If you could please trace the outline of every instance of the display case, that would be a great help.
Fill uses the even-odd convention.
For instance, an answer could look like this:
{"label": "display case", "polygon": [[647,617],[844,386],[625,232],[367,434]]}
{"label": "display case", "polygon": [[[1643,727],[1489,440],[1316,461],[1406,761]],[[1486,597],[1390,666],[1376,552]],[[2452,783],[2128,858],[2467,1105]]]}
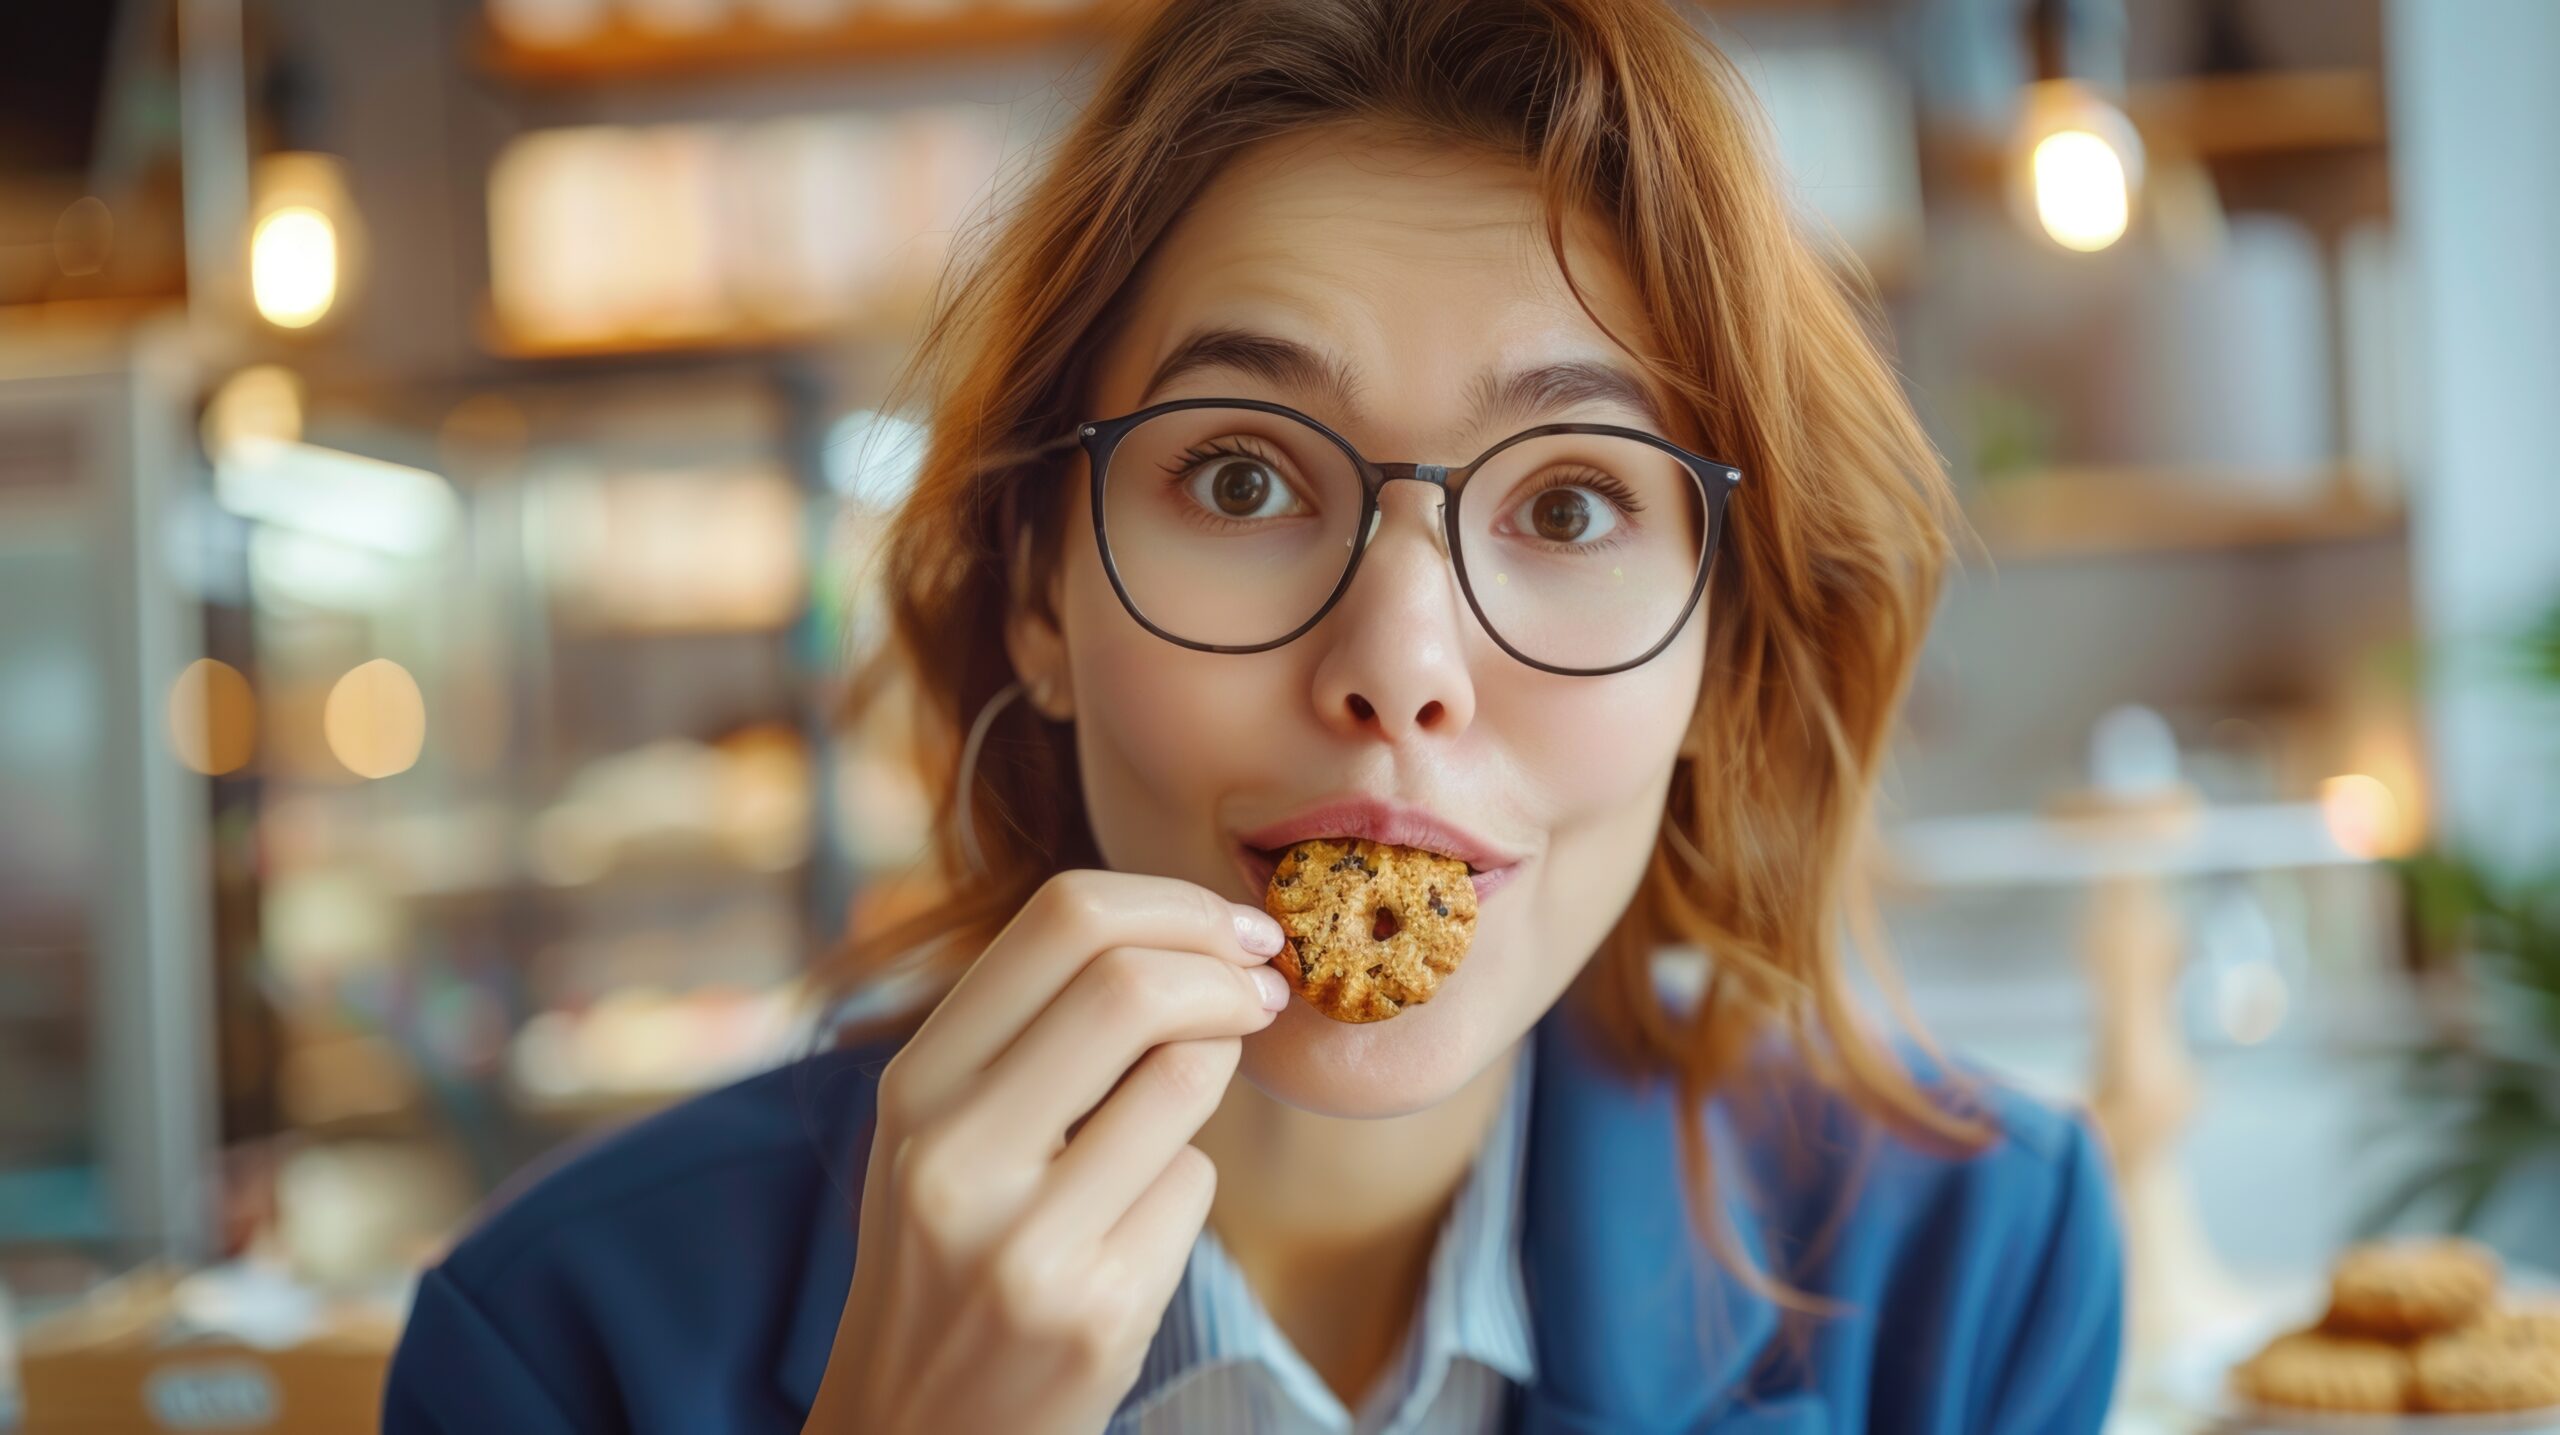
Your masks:
{"label": "display case", "polygon": [[[189,672],[201,649],[201,623],[170,556],[183,540],[183,497],[194,472],[181,438],[192,387],[177,334],[151,324],[122,332],[0,327],[0,1235],[0,1270],[106,1269],[143,1254],[200,1255],[212,1237],[208,1184],[215,1141],[205,923],[205,802],[202,709],[189,703]],[[41,1273],[18,1282],[39,1292],[56,1282]]]}

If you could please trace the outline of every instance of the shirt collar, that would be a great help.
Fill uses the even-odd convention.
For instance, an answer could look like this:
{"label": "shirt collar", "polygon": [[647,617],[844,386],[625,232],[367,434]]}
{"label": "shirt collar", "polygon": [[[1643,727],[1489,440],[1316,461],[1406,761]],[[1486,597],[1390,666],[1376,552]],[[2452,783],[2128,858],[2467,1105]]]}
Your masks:
{"label": "shirt collar", "polygon": [[[1470,1357],[1524,1386],[1535,1380],[1536,1360],[1521,1257],[1519,1225],[1536,1043],[1521,1043],[1505,1100],[1441,1227],[1430,1263],[1418,1317],[1387,1379],[1395,1382],[1397,1404],[1427,1404],[1435,1397],[1454,1359]],[[1293,1399],[1323,1421],[1345,1421],[1349,1413],[1271,1319],[1213,1231],[1203,1228],[1135,1384],[1122,1401],[1116,1419],[1125,1419],[1155,1404],[1193,1376],[1223,1364],[1261,1362]]]}

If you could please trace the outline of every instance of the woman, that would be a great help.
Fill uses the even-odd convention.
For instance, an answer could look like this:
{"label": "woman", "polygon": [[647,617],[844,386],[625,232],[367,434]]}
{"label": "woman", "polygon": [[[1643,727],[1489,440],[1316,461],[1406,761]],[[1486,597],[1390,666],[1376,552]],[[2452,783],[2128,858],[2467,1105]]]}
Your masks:
{"label": "woman", "polygon": [[[897,644],[958,756],[941,839],[948,899],[860,957],[920,950],[953,980],[920,1026],[871,1035],[646,1121],[542,1173],[426,1275],[387,1393],[390,1430],[927,1432],[1272,1431],[2094,1431],[2116,1369],[2120,1275],[2111,1196],[2088,1128],[1879,1035],[1853,999],[1842,953],[1855,841],[1949,544],[1946,484],[1894,381],[1825,266],[1794,237],[1735,74],[1658,0],[1175,0],[1152,18],[928,336],[935,414],[925,473],[888,539]],[[1283,935],[1260,903],[1279,848],[1312,837],[1362,837],[1464,860],[1481,905],[1472,943],[1439,988],[1382,1020],[1335,1021],[1274,968]],[[1710,956],[1703,994],[1670,1001],[1650,958],[1683,943]]]}

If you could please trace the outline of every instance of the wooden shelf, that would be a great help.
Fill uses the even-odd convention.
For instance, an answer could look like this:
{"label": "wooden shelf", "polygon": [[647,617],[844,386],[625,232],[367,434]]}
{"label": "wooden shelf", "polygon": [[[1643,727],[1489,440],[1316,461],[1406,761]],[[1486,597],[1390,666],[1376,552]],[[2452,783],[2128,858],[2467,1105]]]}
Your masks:
{"label": "wooden shelf", "polygon": [[2279,484],[2274,474],[2202,468],[2065,468],[1983,482],[1973,497],[1969,515],[1994,560],[2039,561],[2094,556],[2200,552],[2257,547],[2361,541],[2393,537],[2405,527],[2402,509],[2371,502],[2353,471],[2342,466],[2299,475]]}
{"label": "wooden shelf", "polygon": [[[2159,156],[2187,155],[2209,162],[2387,154],[2387,125],[2380,80],[2370,69],[2344,69],[2195,77],[2149,82],[2131,87],[2121,101],[2147,147]],[[1927,174],[1968,192],[1995,194],[2010,182],[2011,135],[1965,125],[1941,124],[1924,128],[1921,147]]]}
{"label": "wooden shelf", "polygon": [[547,1125],[574,1128],[629,1122],[649,1115],[712,1088],[708,1081],[700,1085],[674,1085],[650,1090],[598,1090],[559,1095],[537,1094],[510,1080],[503,1086],[510,1109],[526,1120]]}
{"label": "wooden shelf", "polygon": [[902,346],[914,342],[930,319],[931,299],[927,290],[885,289],[865,312],[836,320],[798,324],[742,323],[728,327],[694,331],[628,332],[570,339],[514,332],[485,298],[474,317],[475,330],[483,350],[494,357],[535,361],[696,356],[743,355],[886,344]]}
{"label": "wooden shelf", "polygon": [[2197,77],[2132,86],[2125,97],[2126,111],[2149,145],[2168,145],[2205,158],[2377,147],[2386,142],[2387,128],[2380,76],[2370,70],[2353,68]]}
{"label": "wooden shelf", "polygon": [[494,356],[514,359],[547,360],[759,353],[822,346],[852,338],[852,332],[819,328],[745,327],[696,333],[627,334],[575,339],[539,338],[515,334],[492,322],[481,327],[484,347]]}
{"label": "wooden shelf", "polygon": [[483,349],[498,358],[534,361],[774,354],[913,338],[917,327],[903,326],[885,318],[834,325],[786,326],[751,325],[710,331],[657,334],[636,333],[572,339],[537,337],[513,333],[492,319],[479,325]]}
{"label": "wooden shelf", "polygon": [[758,23],[750,16],[702,33],[679,33],[647,29],[619,16],[587,36],[557,45],[528,42],[491,27],[484,32],[481,61],[487,70],[519,82],[544,85],[579,85],[635,79],[681,79],[750,73],[774,68],[883,63],[941,58],[978,59],[995,52],[1098,39],[1125,27],[1136,11],[1135,5],[1078,3],[1061,7],[976,1],[948,13],[900,15],[866,4],[841,21],[817,27],[797,28]]}

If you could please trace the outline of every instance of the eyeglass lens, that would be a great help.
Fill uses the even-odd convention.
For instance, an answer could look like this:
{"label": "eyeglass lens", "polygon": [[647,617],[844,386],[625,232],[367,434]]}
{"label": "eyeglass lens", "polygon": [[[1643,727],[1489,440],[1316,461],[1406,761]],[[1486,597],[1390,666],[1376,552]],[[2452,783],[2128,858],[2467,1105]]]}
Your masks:
{"label": "eyeglass lens", "polygon": [[[1354,554],[1363,507],[1363,481],[1351,457],[1323,433],[1284,415],[1239,408],[1178,409],[1146,420],[1124,435],[1112,452],[1103,487],[1103,515],[1110,557],[1133,606],[1153,625],[1191,643],[1242,648],[1275,641],[1300,628],[1324,606]],[[1535,661],[1567,669],[1604,667],[1642,657],[1679,622],[1705,556],[1708,522],[1702,490],[1686,463],[1664,449],[1616,435],[1566,433],[1508,445],[1469,478],[1458,501],[1455,532],[1469,588],[1487,624],[1505,643]]]}

